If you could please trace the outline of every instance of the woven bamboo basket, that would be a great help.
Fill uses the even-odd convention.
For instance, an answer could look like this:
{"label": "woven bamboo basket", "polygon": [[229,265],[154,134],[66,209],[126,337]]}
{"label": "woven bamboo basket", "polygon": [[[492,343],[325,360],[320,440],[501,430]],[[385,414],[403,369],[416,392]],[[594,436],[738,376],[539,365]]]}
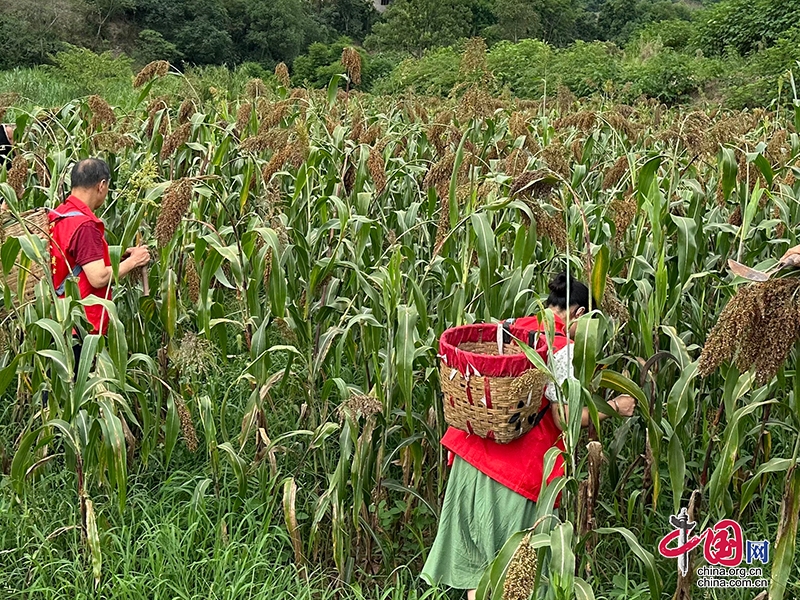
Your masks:
{"label": "woven bamboo basket", "polygon": [[39,208],[22,213],[19,219],[9,212],[5,213],[0,221],[0,244],[4,243],[9,237],[22,237],[30,234],[44,240],[44,254],[41,261],[32,260],[23,252],[19,252],[15,263],[8,274],[3,279],[3,283],[22,301],[31,300],[35,294],[35,285],[45,277],[45,268],[49,263],[49,227],[48,208]]}
{"label": "woven bamboo basket", "polygon": [[452,328],[444,332],[440,339],[440,381],[444,398],[443,403],[445,419],[450,426],[501,443],[508,443],[530,431],[535,424],[537,415],[542,405],[543,393],[549,376],[535,367],[514,343],[504,345],[502,355],[498,353],[497,324],[476,324]]}

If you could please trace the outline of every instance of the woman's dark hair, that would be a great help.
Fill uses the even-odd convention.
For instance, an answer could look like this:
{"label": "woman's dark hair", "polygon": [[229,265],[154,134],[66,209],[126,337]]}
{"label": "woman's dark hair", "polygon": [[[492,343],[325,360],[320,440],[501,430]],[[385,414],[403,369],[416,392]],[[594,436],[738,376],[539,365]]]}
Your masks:
{"label": "woman's dark hair", "polygon": [[9,162],[9,154],[12,148],[12,143],[7,134],[6,128],[4,124],[0,123],[0,167]]}
{"label": "woman's dark hair", "polygon": [[563,310],[567,310],[567,285],[569,279],[569,300],[571,306],[577,305],[584,308],[587,313],[589,310],[589,290],[587,286],[581,282],[569,277],[566,272],[562,272],[551,280],[549,284],[550,293],[547,300],[547,306],[556,306]]}
{"label": "woman's dark hair", "polygon": [[104,160],[95,158],[89,158],[80,161],[74,165],[71,174],[71,184],[72,188],[92,188],[104,180],[110,182],[110,171],[108,165]]}

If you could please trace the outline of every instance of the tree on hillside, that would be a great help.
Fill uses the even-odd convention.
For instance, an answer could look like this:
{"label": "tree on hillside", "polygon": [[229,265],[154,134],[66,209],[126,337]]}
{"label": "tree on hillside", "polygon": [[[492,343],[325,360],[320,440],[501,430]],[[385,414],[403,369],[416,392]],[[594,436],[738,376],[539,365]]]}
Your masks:
{"label": "tree on hillside", "polygon": [[703,13],[698,22],[700,47],[708,53],[721,54],[729,47],[743,55],[747,55],[764,47],[769,47],[776,43],[791,28],[800,22],[800,3],[795,0],[723,0]]}
{"label": "tree on hillside", "polygon": [[155,60],[165,60],[172,62],[179,60],[181,56],[177,49],[176,45],[166,40],[161,33],[150,29],[144,29],[139,33],[137,43],[133,53],[133,58],[138,62],[143,65]]}
{"label": "tree on hillside", "polygon": [[613,41],[621,45],[628,42],[633,32],[651,23],[669,20],[681,19],[685,20],[691,18],[691,10],[681,2],[670,0],[606,0],[597,6],[597,16],[598,38]]}
{"label": "tree on hillside", "polygon": [[337,32],[353,39],[361,41],[368,35],[379,16],[371,0],[329,0],[320,3],[318,15],[322,23]]}
{"label": "tree on hillside", "polygon": [[533,4],[527,0],[495,0],[494,13],[498,20],[496,28],[501,38],[509,39],[516,43],[521,39],[531,37],[541,29],[540,17]]}
{"label": "tree on hillside", "polygon": [[189,63],[198,64],[217,64],[230,63],[234,61],[234,46],[230,35],[227,31],[208,19],[202,18],[197,18],[188,22],[176,32],[175,41],[176,47],[180,53]]}
{"label": "tree on hillside", "polygon": [[138,25],[145,29],[151,29],[161,34],[168,41],[175,45],[178,53],[188,62],[194,64],[219,64],[233,62],[235,58],[234,43],[229,31],[230,19],[224,3],[220,0],[136,0],[133,15]]}
{"label": "tree on hillside", "polygon": [[59,41],[53,37],[44,35],[42,31],[38,31],[26,21],[16,16],[0,13],[0,70],[5,70],[20,66],[32,66],[46,61],[48,54],[57,51],[60,45]]}
{"label": "tree on hillside", "polygon": [[307,48],[309,44],[324,37],[324,29],[313,17],[308,3],[295,0],[248,0],[246,5],[247,29],[244,40],[247,59],[252,60],[273,66],[277,62],[290,62]]}
{"label": "tree on hillside", "polygon": [[563,46],[583,36],[578,23],[585,19],[586,13],[582,4],[567,0],[494,0],[493,10],[498,24],[489,29],[489,37],[511,40],[515,42],[525,38],[537,38],[559,46]]}
{"label": "tree on hillside", "polygon": [[486,30],[497,24],[497,18],[495,14],[495,4],[496,0],[466,0],[465,3],[468,7],[472,15],[471,25],[469,33],[469,37],[482,37],[486,36]]}
{"label": "tree on hillside", "polygon": [[92,45],[95,41],[93,28],[89,26],[90,16],[87,11],[87,5],[77,0],[27,0],[23,2],[0,2],[0,68],[8,68],[32,65],[48,62],[48,55],[56,52],[63,47],[64,40],[79,45]]}
{"label": "tree on hillside", "polygon": [[457,0],[395,0],[386,11],[384,20],[373,27],[373,33],[365,41],[366,46],[384,50],[396,50],[407,51],[418,57],[428,48],[449,45],[470,34],[473,16],[471,11],[464,3]]}
{"label": "tree on hillside", "polygon": [[90,9],[92,18],[96,26],[96,38],[100,39],[103,29],[110,20],[123,14],[127,11],[134,9],[136,5],[136,0],[85,0]]}

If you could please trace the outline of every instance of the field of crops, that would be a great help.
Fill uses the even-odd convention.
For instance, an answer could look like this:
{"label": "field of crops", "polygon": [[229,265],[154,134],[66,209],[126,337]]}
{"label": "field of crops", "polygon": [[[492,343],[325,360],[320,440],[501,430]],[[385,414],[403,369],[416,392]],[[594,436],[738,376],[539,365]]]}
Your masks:
{"label": "field of crops", "polygon": [[[538,313],[551,276],[566,268],[590,285],[601,314],[580,322],[576,342],[576,380],[563,385],[573,416],[586,405],[594,419],[616,389],[639,399],[635,416],[581,431],[577,417],[566,427],[567,475],[550,485],[539,501],[539,548],[537,598],[753,598],[759,591],[698,591],[656,547],[671,529],[668,517],[687,505],[701,529],[727,516],[741,522],[748,539],[770,539],[770,600],[800,596],[795,548],[800,496],[800,379],[795,377],[799,278],[788,277],[752,287],[709,338],[722,310],[744,282],[728,273],[726,259],[767,267],[797,242],[800,111],[684,112],[644,101],[631,106],[597,100],[579,104],[566,90],[540,102],[486,96],[484,54],[473,48],[462,61],[471,81],[456,98],[375,97],[345,90],[334,77],[327,92],[292,89],[280,67],[274,82],[250,81],[242,98],[201,97],[173,82],[166,97],[158,89],[181,76],[152,64],[138,77],[134,110],[115,108],[96,95],[53,108],[30,109],[23,98],[2,98],[22,134],[18,153],[0,186],[11,213],[57,204],[74,159],[101,155],[115,173],[111,195],[101,211],[114,259],[142,233],[153,249],[146,296],[137,280],[117,285],[108,338],[88,337],[76,384],[72,384],[71,330],[83,313],[78,299],[59,300],[44,281],[32,303],[4,294],[0,368],[0,591],[13,598],[435,598],[416,577],[435,531],[447,474],[436,354],[439,334],[450,326]],[[486,576],[495,598],[528,598],[530,574],[496,568]],[[0,257],[7,272],[17,257],[37,257],[37,237],[4,237]],[[519,540],[514,537],[497,564],[502,567]],[[586,451],[600,442],[604,459]],[[562,508],[551,508],[557,492],[563,492]],[[347,75],[359,77],[355,58]]]}

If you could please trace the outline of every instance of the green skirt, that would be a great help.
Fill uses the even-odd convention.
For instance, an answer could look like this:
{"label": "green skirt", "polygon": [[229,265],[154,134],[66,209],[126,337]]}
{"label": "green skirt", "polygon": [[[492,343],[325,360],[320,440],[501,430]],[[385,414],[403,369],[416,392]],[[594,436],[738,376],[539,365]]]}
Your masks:
{"label": "green skirt", "polygon": [[487,567],[509,538],[515,533],[533,526],[535,517],[536,504],[485,475],[459,457],[456,457],[448,481],[437,535],[420,576],[431,586],[446,586],[457,589],[475,589]]}

